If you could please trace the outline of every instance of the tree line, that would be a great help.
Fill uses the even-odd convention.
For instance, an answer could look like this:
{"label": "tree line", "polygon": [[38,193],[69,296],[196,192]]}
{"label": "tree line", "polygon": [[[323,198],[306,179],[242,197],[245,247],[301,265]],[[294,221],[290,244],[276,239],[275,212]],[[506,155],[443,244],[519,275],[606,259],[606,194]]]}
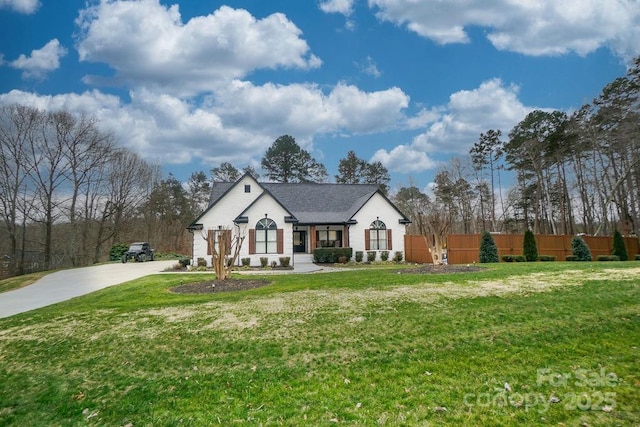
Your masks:
{"label": "tree line", "polygon": [[[117,244],[141,240],[152,242],[155,249],[161,252],[190,253],[190,237],[185,228],[207,207],[213,182],[235,181],[245,172],[259,178],[258,172],[249,165],[241,170],[226,162],[214,167],[208,174],[203,171],[194,172],[185,185],[171,174],[162,179],[159,165],[148,162],[132,151],[118,145],[113,135],[100,130],[96,119],[86,116],[75,116],[65,111],[47,112],[21,105],[0,106],[0,254],[9,265],[12,274],[72,266],[83,266],[107,260],[111,248]],[[298,145],[293,137],[285,135],[275,141],[262,158],[262,171],[268,180],[279,182],[323,182],[327,180],[326,168]],[[390,175],[381,164],[365,162],[350,151],[337,181],[348,183],[377,183],[387,192]]]}
{"label": "tree line", "polygon": [[[536,234],[569,234],[612,235],[616,229],[627,235],[638,235],[640,231],[640,57],[637,57],[625,76],[615,79],[604,87],[597,98],[572,113],[537,110],[527,114],[504,138],[502,130],[491,129],[481,134],[466,156],[458,156],[440,168],[435,176],[432,196],[428,195],[414,185],[400,188],[394,198],[397,204],[413,221],[412,232],[425,234],[478,233],[484,231],[518,233],[531,230]],[[515,182],[508,186],[503,185],[509,179]]]}

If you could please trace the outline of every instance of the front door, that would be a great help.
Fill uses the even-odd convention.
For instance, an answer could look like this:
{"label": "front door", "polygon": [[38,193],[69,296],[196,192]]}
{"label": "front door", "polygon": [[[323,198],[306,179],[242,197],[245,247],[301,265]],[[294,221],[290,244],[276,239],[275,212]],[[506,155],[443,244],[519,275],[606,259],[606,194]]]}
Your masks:
{"label": "front door", "polygon": [[294,231],[293,234],[293,249],[294,253],[305,253],[306,251],[306,231]]}

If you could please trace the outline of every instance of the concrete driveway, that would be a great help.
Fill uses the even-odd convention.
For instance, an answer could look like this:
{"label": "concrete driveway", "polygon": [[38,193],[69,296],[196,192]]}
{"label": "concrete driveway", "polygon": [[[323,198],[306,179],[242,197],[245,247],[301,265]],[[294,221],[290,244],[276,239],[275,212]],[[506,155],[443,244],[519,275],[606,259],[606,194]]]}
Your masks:
{"label": "concrete driveway", "polygon": [[152,274],[158,273],[175,264],[176,260],[171,261],[157,261],[141,263],[130,262],[125,264],[119,263],[108,264],[60,271],[47,275],[33,284],[16,290],[0,293],[0,319],[20,313],[50,305],[99,290],[104,288]]}

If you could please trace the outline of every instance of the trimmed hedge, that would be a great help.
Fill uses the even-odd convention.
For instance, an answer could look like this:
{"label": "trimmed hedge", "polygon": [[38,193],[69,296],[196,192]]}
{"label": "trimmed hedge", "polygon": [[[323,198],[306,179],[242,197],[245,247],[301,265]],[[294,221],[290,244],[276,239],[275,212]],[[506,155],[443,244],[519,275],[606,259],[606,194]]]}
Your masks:
{"label": "trimmed hedge", "polygon": [[279,257],[279,262],[281,267],[287,268],[290,266],[290,262],[291,258],[289,257]]}
{"label": "trimmed hedge", "polygon": [[503,254],[502,259],[504,262],[525,262],[526,260],[524,256],[522,255],[504,255]]}
{"label": "trimmed hedge", "polygon": [[547,255],[539,255],[538,260],[542,262],[552,262],[556,260],[556,258],[555,256]]}
{"label": "trimmed hedge", "polygon": [[346,258],[347,263],[351,259],[353,251],[353,248],[316,248],[313,253],[314,262],[319,263],[339,263],[341,258]]}
{"label": "trimmed hedge", "polygon": [[597,257],[597,261],[620,261],[620,257],[617,255],[598,255]]}
{"label": "trimmed hedge", "polygon": [[571,261],[569,262],[578,261],[578,256],[574,255],[569,255],[565,257],[566,261]]}
{"label": "trimmed hedge", "polygon": [[635,256],[635,260],[640,261],[640,254],[636,254]]}

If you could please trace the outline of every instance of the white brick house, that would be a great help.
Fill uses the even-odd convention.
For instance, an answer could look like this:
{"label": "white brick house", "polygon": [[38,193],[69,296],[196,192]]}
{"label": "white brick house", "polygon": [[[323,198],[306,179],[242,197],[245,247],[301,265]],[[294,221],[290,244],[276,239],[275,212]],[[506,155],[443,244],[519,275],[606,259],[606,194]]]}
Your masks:
{"label": "white brick house", "polygon": [[379,190],[377,185],[356,184],[278,183],[259,183],[248,173],[235,182],[214,183],[209,206],[188,228],[193,234],[193,265],[202,257],[211,265],[211,257],[205,237],[212,236],[217,240],[216,233],[232,233],[246,236],[237,262],[242,258],[251,258],[251,265],[260,265],[260,258],[266,257],[271,262],[278,262],[280,257],[290,257],[294,264],[296,253],[312,253],[316,247],[352,247],[354,256],[357,251],[378,251],[376,259],[380,259],[379,251],[388,251],[391,258],[396,251],[404,252],[404,238],[406,227],[410,222],[386,196]]}

